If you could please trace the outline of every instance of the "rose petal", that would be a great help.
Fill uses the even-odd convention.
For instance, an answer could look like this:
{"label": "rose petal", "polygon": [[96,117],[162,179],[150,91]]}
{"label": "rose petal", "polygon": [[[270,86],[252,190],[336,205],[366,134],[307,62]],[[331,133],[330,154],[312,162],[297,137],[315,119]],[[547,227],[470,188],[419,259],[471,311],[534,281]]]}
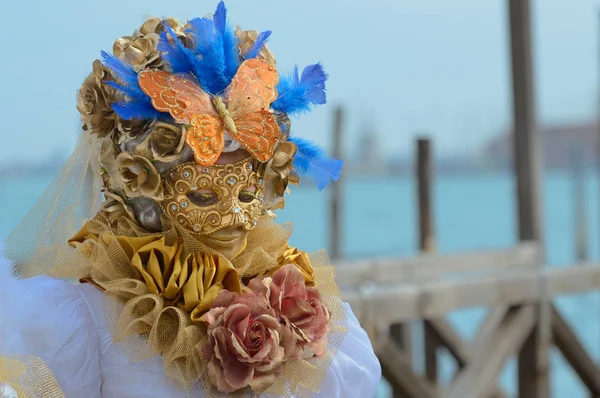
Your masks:
{"label": "rose petal", "polygon": [[242,345],[239,340],[239,337],[234,335],[231,339],[231,343],[233,348],[234,348],[236,354],[240,357],[242,357],[239,359],[249,359],[250,357],[246,350]]}
{"label": "rose petal", "polygon": [[228,290],[224,289],[216,296],[213,302],[213,308],[218,307],[228,307],[239,295],[235,293]]}

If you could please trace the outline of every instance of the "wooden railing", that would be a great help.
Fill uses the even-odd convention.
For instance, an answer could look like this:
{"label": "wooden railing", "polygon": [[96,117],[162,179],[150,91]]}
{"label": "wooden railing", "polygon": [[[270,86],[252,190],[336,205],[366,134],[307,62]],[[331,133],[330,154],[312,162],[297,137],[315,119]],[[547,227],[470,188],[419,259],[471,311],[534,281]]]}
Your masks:
{"label": "wooden railing", "polygon": [[[519,376],[530,378],[526,372],[536,374],[539,369],[534,357],[523,351],[530,347],[526,342],[538,333],[549,333],[549,345],[538,349],[549,351],[552,344],[558,348],[593,396],[600,396],[600,370],[567,322],[552,303],[558,295],[577,294],[600,289],[600,265],[588,265],[557,269],[539,268],[540,252],[538,245],[526,243],[510,250],[442,256],[425,255],[409,259],[389,260],[337,265],[338,281],[348,302],[371,337],[382,366],[384,375],[393,388],[395,397],[446,397],[450,398],[481,397],[502,397],[506,395],[498,385],[499,374],[510,357],[530,358],[529,364],[521,362]],[[425,345],[425,375],[414,371],[409,351],[391,330],[390,326],[422,319]],[[465,342],[445,319],[447,312],[478,306],[489,307],[489,312],[473,341]],[[438,386],[437,360],[440,348],[446,348],[456,360],[458,371],[450,385],[443,389]],[[546,331],[542,330],[546,322],[540,322],[539,305],[546,302],[550,307],[550,319]],[[527,389],[527,381],[520,380],[520,389]]]}

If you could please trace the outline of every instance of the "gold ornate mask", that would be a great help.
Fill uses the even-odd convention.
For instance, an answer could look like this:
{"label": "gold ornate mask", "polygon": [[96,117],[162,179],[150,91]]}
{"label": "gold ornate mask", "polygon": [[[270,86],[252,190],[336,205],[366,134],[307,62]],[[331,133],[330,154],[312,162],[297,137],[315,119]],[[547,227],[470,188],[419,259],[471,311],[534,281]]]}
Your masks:
{"label": "gold ornate mask", "polygon": [[258,219],[262,212],[263,192],[263,181],[256,172],[252,159],[245,159],[232,164],[202,166],[192,162],[182,164],[170,171],[165,181],[165,199],[160,203],[164,213],[188,230],[201,235],[208,235],[228,227],[242,227],[246,230],[251,230],[256,226]]}

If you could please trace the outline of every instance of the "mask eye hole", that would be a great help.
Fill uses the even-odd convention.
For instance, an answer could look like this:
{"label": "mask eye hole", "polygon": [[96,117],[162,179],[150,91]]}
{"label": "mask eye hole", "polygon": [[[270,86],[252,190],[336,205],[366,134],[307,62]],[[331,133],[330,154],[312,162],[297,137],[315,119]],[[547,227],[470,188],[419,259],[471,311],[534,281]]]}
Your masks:
{"label": "mask eye hole", "polygon": [[251,186],[245,188],[239,193],[238,198],[241,202],[245,203],[249,203],[253,201],[255,198],[256,192],[256,188],[255,186]]}
{"label": "mask eye hole", "polygon": [[208,189],[198,189],[200,190],[191,191],[186,195],[191,202],[200,207],[204,207],[208,206],[213,205],[219,202],[218,194],[212,190]]}

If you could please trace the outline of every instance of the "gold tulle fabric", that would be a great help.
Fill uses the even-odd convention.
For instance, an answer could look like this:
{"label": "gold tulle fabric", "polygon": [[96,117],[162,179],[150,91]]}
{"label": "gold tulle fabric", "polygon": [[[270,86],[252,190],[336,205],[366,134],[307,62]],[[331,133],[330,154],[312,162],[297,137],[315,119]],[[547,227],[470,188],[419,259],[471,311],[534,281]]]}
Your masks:
{"label": "gold tulle fabric", "polygon": [[0,395],[8,397],[14,396],[21,398],[64,398],[64,395],[51,372],[42,359],[32,356],[11,356],[9,357],[0,357]]}
{"label": "gold tulle fabric", "polygon": [[[244,284],[253,277],[270,275],[283,265],[293,263],[300,269],[307,284],[317,287],[331,315],[331,327],[328,336],[328,350],[323,356],[285,362],[283,374],[267,392],[283,396],[307,397],[319,390],[330,362],[345,335],[345,316],[339,291],[334,279],[334,271],[325,252],[309,255],[287,244],[292,231],[291,224],[277,225],[267,217],[262,218],[255,229],[250,232],[245,250],[231,261],[201,242],[191,232],[163,218],[163,232],[150,234],[126,217],[110,222],[99,215],[101,184],[96,156],[99,143],[96,138],[83,133],[73,155],[34,208],[8,239],[7,255],[16,263],[16,272],[24,278],[41,274],[90,282],[107,292],[104,308],[114,341],[120,343],[124,353],[130,360],[137,361],[159,355],[163,357],[166,373],[176,386],[187,389],[197,382],[202,384],[208,396],[222,396],[209,384],[206,368],[208,360],[202,354],[202,347],[208,342],[203,317],[213,299],[222,289],[243,292],[247,289]],[[250,392],[243,390],[236,395],[243,396]]]}

